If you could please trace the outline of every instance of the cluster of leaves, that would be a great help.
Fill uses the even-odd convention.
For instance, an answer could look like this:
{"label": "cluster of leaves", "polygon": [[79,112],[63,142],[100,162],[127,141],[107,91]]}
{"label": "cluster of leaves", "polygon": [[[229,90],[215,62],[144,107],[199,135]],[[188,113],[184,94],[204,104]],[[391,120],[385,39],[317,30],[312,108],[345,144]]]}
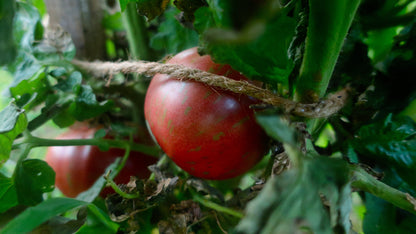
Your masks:
{"label": "cluster of leaves", "polygon": [[[172,233],[233,231],[237,233],[293,233],[302,229],[318,233],[347,233],[351,230],[368,233],[415,233],[416,211],[392,205],[405,202],[415,205],[416,187],[414,176],[416,169],[415,92],[416,82],[409,71],[415,66],[416,40],[415,2],[409,0],[311,1],[191,0],[119,0],[122,12],[133,5],[148,21],[145,25],[150,38],[148,47],[157,52],[158,58],[199,44],[202,53],[210,54],[216,62],[229,64],[250,78],[264,82],[265,86],[285,97],[294,98],[299,90],[314,90],[313,83],[319,81],[320,76],[308,77],[315,82],[299,83],[298,75],[304,77],[312,65],[327,65],[325,73],[330,73],[336,64],[329,86],[317,85],[325,94],[349,85],[353,91],[349,103],[339,114],[328,119],[308,120],[282,116],[279,110],[272,109],[258,116],[258,121],[272,139],[282,143],[293,167],[279,176],[270,174],[276,156],[273,152],[251,172],[245,176],[228,181],[208,182],[191,178],[164,157],[152,170],[155,177],[145,181],[135,180],[121,187],[123,192],[138,195],[134,199],[117,194],[108,197],[105,202],[97,197],[105,182],[102,177],[90,190],[73,199],[58,197],[53,193],[54,172],[43,160],[30,158],[30,150],[37,145],[31,141],[31,132],[46,125],[50,119],[59,127],[69,127],[76,121],[83,121],[93,118],[114,123],[138,118],[122,111],[125,105],[140,105],[139,101],[125,102],[120,95],[134,96],[143,95],[126,77],[115,78],[109,88],[101,81],[89,82],[90,77],[79,72],[70,62],[74,57],[75,49],[68,35],[62,31],[50,33],[42,26],[40,13],[31,4],[7,0],[0,3],[0,62],[14,77],[7,94],[15,100],[0,112],[0,226],[5,226],[5,233],[37,231],[84,232],[150,231],[157,227],[160,232]],[[357,171],[362,172],[361,164],[371,172],[366,178],[374,182],[380,179],[384,186],[391,186],[393,192],[386,195],[373,187],[376,182],[358,187],[364,190],[356,196],[366,207],[364,219],[355,224],[350,222],[354,202],[351,195],[357,179]],[[119,16],[110,15],[104,21],[112,30],[121,31]],[[330,20],[318,11],[335,11],[328,16],[340,18]],[[312,30],[318,22],[324,24],[320,33]],[[345,39],[338,23],[349,32]],[[295,122],[306,122],[307,128],[298,127]],[[407,200],[397,202],[404,194],[408,195]],[[11,173],[4,169],[8,164],[12,168]],[[337,48],[343,46],[338,60]],[[353,4],[360,4],[356,13]],[[109,169],[118,167],[116,161]]]}
{"label": "cluster of leaves", "polygon": [[[78,199],[56,198],[46,199],[45,194],[55,190],[55,172],[44,160],[31,158],[29,153],[36,144],[26,143],[27,135],[39,128],[45,126],[50,121],[62,128],[70,126],[77,121],[82,121],[110,112],[116,115],[120,112],[116,104],[108,96],[104,98],[94,88],[103,86],[104,82],[93,82],[94,86],[89,85],[84,76],[69,63],[75,56],[75,48],[69,35],[59,28],[50,32],[41,25],[41,17],[37,9],[29,3],[9,1],[2,1],[1,10],[8,10],[13,9],[14,17],[0,18],[1,35],[10,35],[15,46],[6,46],[7,51],[2,52],[1,59],[7,62],[4,68],[14,77],[4,94],[12,98],[13,102],[8,104],[0,113],[1,124],[0,129],[0,161],[1,165],[0,184],[0,208],[2,229],[6,225],[4,232],[19,233],[28,232],[47,221],[47,225],[38,227],[38,231],[47,230],[48,225],[57,229],[72,232],[80,228],[87,220],[104,225],[110,230],[116,231],[119,226],[109,220],[108,216],[104,216],[103,208],[91,203],[98,195],[105,182],[101,180],[91,192]],[[75,220],[58,216],[57,215],[79,207],[87,207],[82,215]],[[22,213],[13,223],[6,224],[17,214]],[[22,147],[11,146],[18,141]],[[1,46],[9,42],[1,40]],[[88,219],[85,213],[88,209]],[[83,227],[86,232],[89,227]]]}

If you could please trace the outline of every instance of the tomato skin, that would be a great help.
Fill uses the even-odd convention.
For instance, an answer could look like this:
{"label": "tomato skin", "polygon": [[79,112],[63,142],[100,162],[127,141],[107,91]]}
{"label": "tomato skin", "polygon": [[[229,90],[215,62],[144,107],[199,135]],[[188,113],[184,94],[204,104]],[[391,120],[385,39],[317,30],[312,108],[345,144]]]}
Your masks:
{"label": "tomato skin", "polygon": [[[75,197],[80,193],[90,188],[99,177],[104,173],[106,168],[118,157],[124,156],[124,149],[112,148],[107,151],[102,151],[96,146],[84,145],[86,146],[56,146],[48,148],[45,161],[53,168],[56,173],[55,184],[61,191],[65,195],[69,197]],[[135,176],[143,179],[148,177],[151,173],[147,167],[157,162],[157,158],[137,152],[131,151],[128,159],[124,167],[114,180],[118,184],[125,184],[129,182],[131,176]],[[85,126],[78,127],[70,129],[66,132],[57,137],[57,139],[88,139],[93,138],[95,133],[99,129],[93,128],[89,128]],[[99,194],[103,197],[115,191],[107,187]]]}
{"label": "tomato skin", "polygon": [[[231,178],[242,174],[251,168],[263,157],[266,147],[267,138],[262,128],[255,122],[254,111],[248,107],[258,101],[250,97],[211,87],[195,81],[180,81],[167,75],[157,74],[153,78],[149,86],[145,100],[145,117],[149,127],[156,140],[164,152],[182,169],[194,176],[206,179],[219,180]],[[208,55],[200,56],[197,52],[197,48],[191,48],[176,55],[167,62],[171,64],[178,64],[226,76],[236,80],[248,80],[228,65],[215,64]]]}

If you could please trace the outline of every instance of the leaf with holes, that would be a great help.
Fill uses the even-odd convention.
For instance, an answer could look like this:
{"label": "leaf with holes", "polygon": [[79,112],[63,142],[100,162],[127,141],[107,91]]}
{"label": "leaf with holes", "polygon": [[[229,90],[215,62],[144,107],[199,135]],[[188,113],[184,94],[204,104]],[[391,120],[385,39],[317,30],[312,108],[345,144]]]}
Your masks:
{"label": "leaf with holes", "polygon": [[17,163],[14,181],[16,188],[18,199],[20,204],[29,205],[35,205],[43,201],[43,193],[52,191],[55,187],[55,173],[53,170],[45,161],[37,159],[27,159]]}

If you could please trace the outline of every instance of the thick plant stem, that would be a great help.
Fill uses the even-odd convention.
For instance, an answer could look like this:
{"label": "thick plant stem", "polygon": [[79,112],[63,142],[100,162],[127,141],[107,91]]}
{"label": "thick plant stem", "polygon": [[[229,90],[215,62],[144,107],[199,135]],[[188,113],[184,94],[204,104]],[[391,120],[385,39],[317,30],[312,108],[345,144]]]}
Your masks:
{"label": "thick plant stem", "polygon": [[355,188],[372,194],[396,206],[413,214],[416,214],[416,201],[413,197],[408,194],[393,188],[378,180],[360,168],[357,168],[354,172],[351,185]]}
{"label": "thick plant stem", "polygon": [[361,0],[310,0],[309,23],[307,34],[304,57],[301,65],[299,77],[295,85],[295,100],[307,103],[317,102],[325,93],[327,88],[344,41]]}
{"label": "thick plant stem", "polygon": [[[129,44],[130,57],[135,60],[151,60],[154,58],[150,47],[149,46],[149,41],[145,18],[137,13],[136,3],[128,3],[124,12],[122,12],[122,21],[127,33],[128,44]],[[147,88],[146,84],[143,82],[141,82],[136,85],[138,95],[135,99],[136,108],[134,108],[133,119],[141,125],[144,125],[144,115],[143,111],[144,107],[144,99]],[[138,74],[134,74],[135,80],[138,80]]]}
{"label": "thick plant stem", "polygon": [[131,55],[132,58],[136,59],[147,60],[151,60],[151,53],[150,49],[148,45],[148,39],[146,30],[145,21],[143,17],[137,14],[136,4],[132,3],[128,3],[125,10],[122,14],[123,23],[126,29]]}

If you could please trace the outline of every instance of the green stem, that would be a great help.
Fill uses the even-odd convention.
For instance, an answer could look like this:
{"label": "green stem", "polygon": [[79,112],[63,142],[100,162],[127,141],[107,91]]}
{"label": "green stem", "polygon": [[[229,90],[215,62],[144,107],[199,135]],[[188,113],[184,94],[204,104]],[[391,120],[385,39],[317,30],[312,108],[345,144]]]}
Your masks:
{"label": "green stem", "polygon": [[355,14],[361,0],[309,0],[310,9],[309,14],[309,23],[306,40],[304,57],[301,65],[299,77],[295,85],[295,100],[307,103],[315,102],[325,94],[342,46]]}
{"label": "green stem", "polygon": [[78,146],[87,145],[102,146],[104,145],[110,148],[126,148],[126,145],[130,147],[134,151],[140,152],[145,154],[157,157],[159,154],[159,149],[155,147],[138,144],[129,141],[121,140],[116,140],[96,138],[88,139],[49,139],[41,138],[30,135],[26,135],[25,140],[21,143],[13,146],[14,149],[23,144],[29,144],[33,147],[39,147],[62,146]]}
{"label": "green stem", "polygon": [[193,201],[194,199],[197,203],[198,202],[204,206],[210,208],[219,212],[225,213],[236,217],[239,218],[243,218],[244,216],[245,215],[241,212],[231,209],[227,207],[222,206],[209,200],[202,197],[195,192],[191,192],[193,196]]}
{"label": "green stem", "polygon": [[393,188],[378,180],[366,172],[361,168],[357,168],[354,172],[353,176],[352,187],[356,188],[361,190],[372,194],[396,206],[413,214],[416,214],[416,204],[412,204],[412,203],[409,199],[411,198],[409,194],[405,193]]}
{"label": "green stem", "polygon": [[129,44],[131,54],[134,59],[151,60],[151,54],[152,54],[148,45],[148,39],[146,29],[145,21],[143,16],[138,15],[135,3],[128,3],[125,10],[122,14],[123,23],[126,29],[128,42]]}
{"label": "green stem", "polygon": [[127,161],[130,154],[131,148],[129,144],[125,144],[124,149],[125,147],[125,152],[121,162],[120,163],[116,169],[116,175],[120,174],[119,173],[124,167]]}
{"label": "green stem", "polygon": [[114,181],[106,176],[105,177],[106,181],[109,186],[118,194],[122,197],[126,199],[132,199],[139,198],[140,196],[140,194],[130,194],[125,192],[120,189]]}
{"label": "green stem", "polygon": [[[144,17],[137,13],[136,3],[131,2],[127,4],[125,11],[122,14],[122,18],[123,24],[126,29],[129,46],[132,58],[137,59],[151,61],[154,57],[153,52],[149,46],[149,41],[147,29],[146,24]],[[133,115],[135,120],[139,123],[144,123],[144,116],[143,111],[144,105],[144,99],[147,87],[145,82],[139,82],[136,86],[138,95],[134,98],[136,106]],[[138,74],[134,74],[135,79],[137,82],[139,76]]]}

